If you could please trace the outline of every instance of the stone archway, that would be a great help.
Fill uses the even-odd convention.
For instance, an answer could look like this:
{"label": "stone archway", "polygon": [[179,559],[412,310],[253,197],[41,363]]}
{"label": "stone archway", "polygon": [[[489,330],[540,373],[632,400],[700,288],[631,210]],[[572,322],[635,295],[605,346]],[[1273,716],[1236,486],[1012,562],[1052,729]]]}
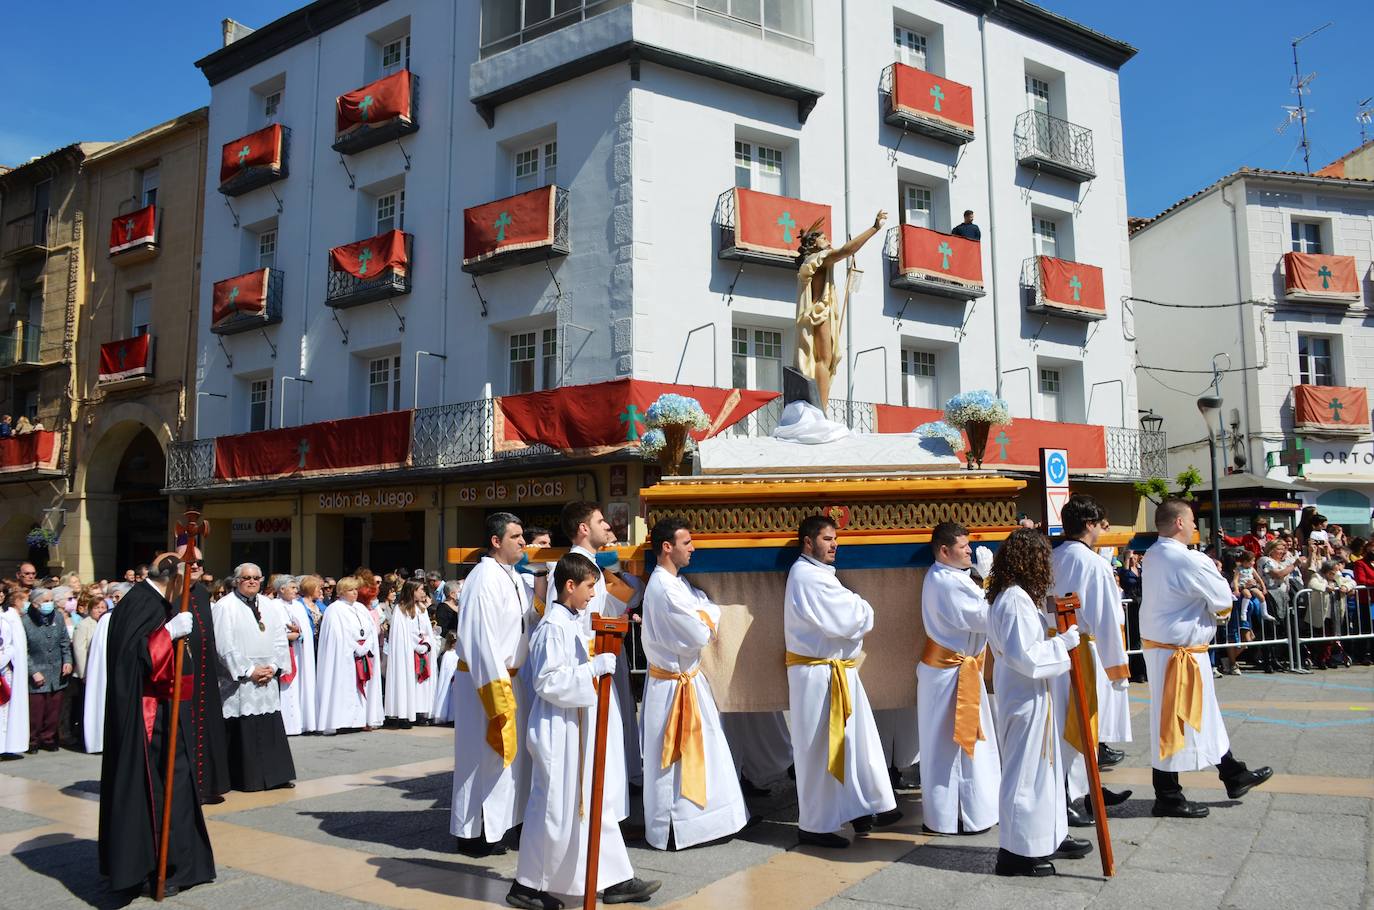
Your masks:
{"label": "stone archway", "polygon": [[[81,463],[76,482],[81,493],[82,564],[92,578],[113,578],[132,566],[145,562],[168,545],[168,500],[160,491],[165,482],[166,446],[171,434],[149,409],[133,403],[124,403],[108,412],[91,438],[97,440]],[[151,424],[140,418],[153,418]]]}

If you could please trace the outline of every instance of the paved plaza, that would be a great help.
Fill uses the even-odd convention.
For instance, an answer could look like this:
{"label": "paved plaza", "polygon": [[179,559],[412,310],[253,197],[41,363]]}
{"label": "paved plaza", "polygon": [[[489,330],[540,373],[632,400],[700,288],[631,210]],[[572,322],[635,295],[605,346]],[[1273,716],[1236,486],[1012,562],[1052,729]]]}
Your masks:
{"label": "paved plaza", "polygon": [[[1143,685],[1133,687],[1136,738],[1124,763],[1103,776],[1109,787],[1135,789],[1135,795],[1110,818],[1118,872],[1111,881],[1100,877],[1097,857],[1057,863],[1061,875],[1043,880],[993,877],[996,831],[973,837],[930,837],[921,833],[919,790],[899,794],[907,818],[895,829],[859,839],[847,852],[796,848],[796,793],[787,785],[752,806],[767,821],[729,844],[667,854],[631,841],[631,857],[640,876],[664,880],[654,907],[867,910],[882,908],[1034,907],[1038,910],[1092,908],[1361,908],[1373,910],[1374,669],[1358,668],[1306,676],[1256,675],[1218,680],[1218,692],[1238,758],[1275,767],[1274,779],[1239,802],[1228,800],[1213,773],[1184,775],[1188,793],[1211,806],[1211,817],[1200,822],[1151,818]],[[220,878],[166,901],[168,907],[225,909],[480,908],[503,906],[516,855],[480,861],[458,857],[448,833],[452,730],[419,728],[409,731],[292,739],[300,781],[295,790],[230,795],[225,804],[206,808]],[[98,876],[95,844],[99,757],[65,752],[0,764],[0,910],[120,905]]]}

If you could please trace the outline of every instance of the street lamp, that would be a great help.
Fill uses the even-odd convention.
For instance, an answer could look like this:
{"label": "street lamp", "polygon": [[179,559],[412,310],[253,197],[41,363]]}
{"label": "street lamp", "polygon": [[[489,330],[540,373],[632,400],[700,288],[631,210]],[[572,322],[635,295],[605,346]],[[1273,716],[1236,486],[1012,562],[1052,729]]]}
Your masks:
{"label": "street lamp", "polygon": [[1212,475],[1211,480],[1212,506],[1211,536],[1216,557],[1220,558],[1221,553],[1222,537],[1220,524],[1221,516],[1219,482],[1222,475],[1217,444],[1217,432],[1214,428],[1214,418],[1219,414],[1224,401],[1220,396],[1206,395],[1198,398],[1196,403],[1207,430]]}
{"label": "street lamp", "polygon": [[1151,408],[1141,416],[1139,421],[1142,428],[1147,432],[1152,433],[1156,433],[1160,432],[1164,421],[1163,417],[1155,414]]}

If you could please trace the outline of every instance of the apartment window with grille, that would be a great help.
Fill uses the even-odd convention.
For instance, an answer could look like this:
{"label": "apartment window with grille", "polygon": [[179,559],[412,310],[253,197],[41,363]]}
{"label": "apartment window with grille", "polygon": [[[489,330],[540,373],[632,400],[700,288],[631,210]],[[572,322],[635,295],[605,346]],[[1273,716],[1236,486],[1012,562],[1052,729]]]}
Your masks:
{"label": "apartment window with grille", "polygon": [[267,94],[263,98],[264,117],[269,122],[274,122],[277,118],[281,105],[283,97],[283,90],[278,90]]}
{"label": "apartment window with grille", "polygon": [[785,155],[782,149],[746,141],[736,140],[734,145],[736,181],[736,186],[778,195],[785,195]]}
{"label": "apartment window with grille", "polygon": [[925,70],[927,66],[927,37],[923,34],[901,26],[894,26],[895,58],[897,62],[920,69]]}
{"label": "apartment window with grille", "polygon": [[509,340],[509,394],[517,394],[536,391],[536,332],[511,333]]}
{"label": "apartment window with grille", "polygon": [[156,204],[159,182],[159,169],[156,165],[145,169],[140,174],[140,188],[142,203],[144,207]]}
{"label": "apartment window with grille", "polygon": [[1048,114],[1050,106],[1050,87],[1047,81],[1027,73],[1025,77],[1025,85],[1028,105],[1028,109],[1043,113]]}
{"label": "apartment window with grille", "polygon": [[1298,339],[1299,371],[1300,385],[1333,386],[1337,384],[1334,369],[1334,362],[1331,339],[1327,337],[1299,334]]}
{"label": "apartment window with grille", "polygon": [[1321,224],[1317,222],[1302,221],[1294,220],[1291,224],[1291,231],[1292,251],[1309,254],[1320,254],[1324,253],[1321,235]]}
{"label": "apartment window with grille", "polygon": [[138,336],[149,334],[151,325],[152,295],[151,289],[145,289],[133,293],[130,298],[131,336]]}
{"label": "apartment window with grille", "polygon": [[257,268],[275,268],[275,252],[277,244],[277,229],[271,229],[260,232],[257,236]]}
{"label": "apartment window with grille", "polygon": [[935,408],[939,407],[939,394],[936,370],[936,354],[931,351],[903,349],[901,353],[901,365],[903,384],[903,405],[912,407]]}
{"label": "apartment window with grille", "polygon": [[1033,215],[1032,222],[1034,245],[1036,255],[1054,257],[1058,256],[1057,224],[1054,220]]}
{"label": "apartment window with grille", "polygon": [[904,223],[926,228],[932,228],[931,214],[932,210],[932,192],[930,188],[916,184],[902,184],[902,210]]}
{"label": "apartment window with grille", "polygon": [[557,141],[550,140],[516,151],[513,158],[514,168],[513,179],[515,192],[519,193],[556,183],[557,155]]}
{"label": "apartment window with grille", "polygon": [[251,380],[249,387],[249,431],[256,431],[264,430],[269,428],[272,402],[272,380],[268,378]]}
{"label": "apartment window with grille", "polygon": [[1060,415],[1061,375],[1059,369],[1040,368],[1039,373],[1039,384],[1041,407],[1041,419],[1048,420],[1058,420]]}
{"label": "apartment window with grille", "polygon": [[376,210],[376,233],[380,234],[395,230],[404,230],[405,196],[405,189],[377,195]]}
{"label": "apartment window with grille", "polygon": [[368,414],[375,414],[400,409],[401,379],[401,358],[397,355],[390,355],[372,359],[369,362],[369,393]]}
{"label": "apartment window with grille", "polygon": [[381,52],[381,71],[383,76],[391,75],[404,69],[408,69],[410,60],[410,35],[405,35],[384,43]]}

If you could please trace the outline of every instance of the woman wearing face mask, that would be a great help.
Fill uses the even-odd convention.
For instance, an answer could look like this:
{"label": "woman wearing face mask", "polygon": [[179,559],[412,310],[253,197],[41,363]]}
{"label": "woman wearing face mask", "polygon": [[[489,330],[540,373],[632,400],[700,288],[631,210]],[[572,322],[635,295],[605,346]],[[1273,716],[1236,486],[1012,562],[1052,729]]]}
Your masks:
{"label": "woman wearing face mask", "polygon": [[17,587],[7,591],[3,602],[0,602],[0,681],[0,692],[8,691],[8,698],[0,708],[0,760],[19,760],[28,747],[29,727],[27,688],[24,681],[27,677],[27,647],[22,617],[27,601],[24,591]]}
{"label": "woman wearing face mask", "polygon": [[34,754],[40,749],[57,752],[59,723],[64,690],[73,668],[71,643],[65,622],[59,620],[51,589],[39,588],[31,592],[29,605],[23,620],[27,641],[30,732],[28,754]]}

